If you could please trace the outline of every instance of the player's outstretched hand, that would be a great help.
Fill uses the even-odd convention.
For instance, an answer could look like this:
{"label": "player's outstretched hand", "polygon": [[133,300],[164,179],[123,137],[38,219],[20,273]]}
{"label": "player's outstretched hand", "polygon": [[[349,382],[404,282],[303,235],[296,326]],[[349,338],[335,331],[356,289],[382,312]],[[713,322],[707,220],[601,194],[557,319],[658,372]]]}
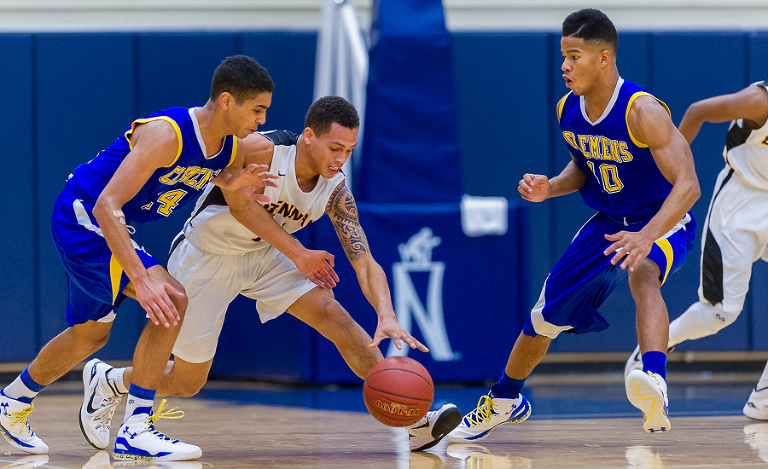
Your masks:
{"label": "player's outstretched hand", "polygon": [[175,326],[179,324],[180,316],[173,302],[171,301],[170,296],[174,296],[182,298],[186,295],[179,291],[167,282],[147,277],[147,280],[134,283],[137,299],[142,307],[147,313],[149,320],[158,327],[161,323],[165,327]]}
{"label": "player's outstretched hand", "polygon": [[551,187],[548,177],[544,175],[526,173],[519,182],[518,191],[523,199],[534,202],[539,202],[544,200],[550,195]]}
{"label": "player's outstretched hand", "polygon": [[293,260],[298,270],[314,283],[320,287],[327,288],[334,288],[339,280],[339,278],[334,269],[334,256],[326,251],[320,250],[305,250],[297,258]]}
{"label": "player's outstretched hand", "polygon": [[424,352],[429,352],[428,348],[410,335],[397,321],[394,315],[380,320],[373,338],[373,340],[369,346],[371,348],[377,347],[385,338],[390,338],[396,346],[398,350],[402,350],[401,340],[414,349],[418,349]]}
{"label": "player's outstretched hand", "polygon": [[650,253],[653,243],[656,241],[647,237],[642,231],[638,232],[633,232],[621,231],[614,234],[605,234],[605,238],[610,241],[615,241],[603,252],[606,256],[614,254],[611,260],[611,264],[615,265],[624,258],[620,265],[620,269],[628,269],[631,273],[639,266],[641,261]]}
{"label": "player's outstretched hand", "polygon": [[269,198],[262,193],[265,186],[277,187],[276,179],[279,177],[272,173],[268,172],[269,166],[258,164],[251,164],[234,174],[223,172],[214,178],[211,182],[223,188],[237,192],[247,200],[263,202],[269,202]]}

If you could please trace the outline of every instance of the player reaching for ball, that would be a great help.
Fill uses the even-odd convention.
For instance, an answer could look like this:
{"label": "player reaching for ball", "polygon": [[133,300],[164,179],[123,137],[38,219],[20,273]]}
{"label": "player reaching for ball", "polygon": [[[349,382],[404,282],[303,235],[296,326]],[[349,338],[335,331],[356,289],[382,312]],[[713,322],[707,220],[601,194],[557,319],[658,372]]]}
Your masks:
{"label": "player reaching for ball", "polygon": [[643,429],[652,433],[671,429],[667,414],[666,355],[669,318],[659,287],[682,265],[693,247],[695,222],[689,210],[701,194],[689,145],[671,121],[669,108],[638,85],[622,80],[617,68],[618,33],[609,18],[597,9],[583,9],[569,15],[562,24],[561,46],[563,79],[570,90],[556,105],[557,116],[572,157],[561,173],[552,179],[536,174],[524,174],[518,189],[523,199],[535,202],[579,191],[585,203],[597,212],[583,225],[546,279],[540,297],[514,345],[500,380],[447,438],[452,442],[472,442],[486,437],[497,425],[524,421],[530,413],[530,405],[520,392],[529,374],[544,357],[552,339],[562,332],[581,333],[605,330],[609,325],[597,310],[619,283],[627,278],[636,309],[635,320],[644,368],[630,373],[624,383],[629,401],[644,413]]}
{"label": "player reaching for ball", "polygon": [[[265,206],[277,223],[270,226],[256,223],[249,213],[212,185],[206,188],[184,228],[174,241],[168,263],[168,271],[185,286],[189,300],[186,317],[173,350],[175,359],[168,364],[158,395],[173,396],[194,396],[207,380],[228,305],[239,294],[257,300],[256,308],[263,323],[286,311],[315,329],[334,343],[352,371],[362,378],[383,358],[378,346],[383,339],[391,338],[399,349],[404,341],[411,348],[427,351],[426,347],[410,335],[397,321],[384,271],[371,254],[367,239],[359,223],[355,201],[340,170],[357,144],[359,118],[354,106],[340,97],[323,97],[312,104],[306,114],[304,131],[298,135],[288,131],[276,131],[253,134],[243,141],[246,164],[258,162],[270,166],[270,171],[280,176],[278,187],[264,190],[271,202]],[[325,213],[329,216],[366,297],[379,317],[373,340],[334,298],[331,289],[338,279],[332,269],[334,258],[328,253],[329,269],[334,278],[318,288],[319,277],[311,281],[296,267],[293,254],[300,245],[289,235],[321,217]],[[80,413],[81,427],[87,440],[98,448],[108,443],[111,417],[125,387],[131,382],[132,368],[116,369],[94,358],[84,368],[85,397]],[[461,414],[455,405],[449,404],[429,413],[408,429],[410,450],[423,450],[435,445],[461,421]],[[269,245],[264,239],[283,240],[286,236],[293,242]]]}

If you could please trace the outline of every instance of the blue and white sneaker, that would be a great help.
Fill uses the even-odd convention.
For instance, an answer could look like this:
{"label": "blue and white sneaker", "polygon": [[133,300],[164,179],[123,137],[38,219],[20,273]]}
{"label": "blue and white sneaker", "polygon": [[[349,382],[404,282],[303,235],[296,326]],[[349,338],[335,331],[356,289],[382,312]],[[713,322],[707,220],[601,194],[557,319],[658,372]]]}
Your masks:
{"label": "blue and white sneaker", "polygon": [[155,429],[153,422],[157,419],[167,418],[174,419],[183,417],[183,411],[177,411],[173,408],[164,412],[165,402],[164,398],[159,405],[157,413],[135,413],[126,420],[119,429],[115,444],[113,457],[118,460],[180,461],[200,458],[202,450],[197,446],[185,443],[167,436]]}
{"label": "blue and white sneaker", "polygon": [[667,385],[664,379],[659,375],[649,371],[635,370],[630,372],[625,381],[626,394],[631,404],[642,411],[644,420],[643,427],[646,432],[652,433],[669,431],[671,427],[668,415],[668,406]]}
{"label": "blue and white sneaker", "polygon": [[[625,381],[629,374],[629,373],[635,370],[642,370],[643,368],[642,355],[640,351],[640,347],[638,344],[635,349],[630,356],[625,364],[624,375]],[[674,351],[675,345],[667,348],[667,355]]]}
{"label": "blue and white sneaker", "polygon": [[11,445],[16,448],[23,451],[34,454],[46,454],[48,451],[48,447],[35,433],[31,428],[27,419],[35,405],[22,402],[8,397],[0,390],[0,432]]}
{"label": "blue and white sneaker", "polygon": [[477,408],[465,415],[461,422],[447,437],[448,441],[452,443],[469,443],[479,441],[487,437],[493,429],[500,425],[510,423],[519,423],[527,419],[531,412],[531,406],[525,397],[521,394],[515,399],[496,397],[491,390],[488,395],[482,396],[479,400]]}

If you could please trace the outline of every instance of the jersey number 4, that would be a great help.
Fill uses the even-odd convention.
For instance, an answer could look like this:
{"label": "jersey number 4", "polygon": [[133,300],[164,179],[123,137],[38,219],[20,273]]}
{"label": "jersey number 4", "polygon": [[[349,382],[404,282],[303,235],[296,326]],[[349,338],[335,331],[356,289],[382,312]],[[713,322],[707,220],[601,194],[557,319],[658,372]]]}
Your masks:
{"label": "jersey number 4", "polygon": [[613,193],[621,191],[624,186],[618,175],[618,168],[613,164],[603,163],[596,168],[592,161],[587,161],[587,163],[598,182],[603,188],[603,190],[609,193]]}

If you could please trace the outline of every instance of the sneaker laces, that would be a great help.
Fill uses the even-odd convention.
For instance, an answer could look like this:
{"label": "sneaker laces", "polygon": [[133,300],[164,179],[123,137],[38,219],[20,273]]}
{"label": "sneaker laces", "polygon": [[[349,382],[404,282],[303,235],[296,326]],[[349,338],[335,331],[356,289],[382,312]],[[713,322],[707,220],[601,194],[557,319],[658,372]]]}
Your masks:
{"label": "sneaker laces", "polygon": [[30,406],[23,410],[16,412],[6,414],[11,419],[10,426],[13,426],[17,424],[22,424],[22,429],[26,429],[30,435],[34,433],[31,428],[27,419],[34,407],[34,404],[30,404]]}
{"label": "sneaker laces", "polygon": [[474,426],[484,422],[489,422],[493,413],[495,415],[493,402],[491,397],[487,395],[480,396],[480,398],[476,409],[473,410],[464,418],[470,422],[470,426]]}
{"label": "sneaker laces", "polygon": [[109,429],[111,420],[115,412],[117,406],[120,402],[123,396],[111,396],[113,397],[104,398],[100,406],[95,412],[91,414],[94,418],[100,420],[105,427],[105,428]]}
{"label": "sneaker laces", "polygon": [[166,410],[166,399],[162,399],[158,407],[157,412],[152,412],[148,418],[148,429],[152,434],[161,439],[168,441],[176,441],[175,439],[171,438],[154,428],[154,422],[159,419],[179,419],[184,417],[185,413],[176,407],[171,408]]}

